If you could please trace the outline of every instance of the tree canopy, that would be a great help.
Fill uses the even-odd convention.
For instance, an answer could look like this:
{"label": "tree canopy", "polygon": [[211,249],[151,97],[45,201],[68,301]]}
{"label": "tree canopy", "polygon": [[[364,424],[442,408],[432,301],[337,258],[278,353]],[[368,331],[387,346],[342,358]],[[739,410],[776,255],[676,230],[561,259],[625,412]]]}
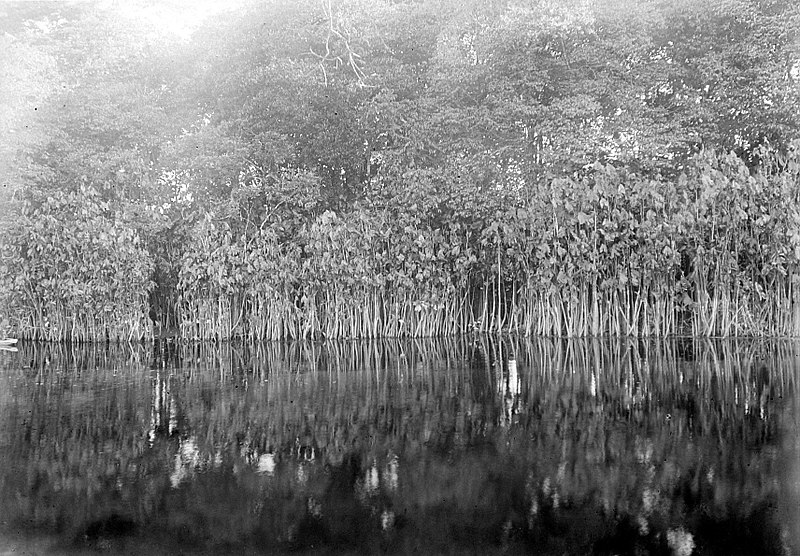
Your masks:
{"label": "tree canopy", "polygon": [[251,165],[272,173],[285,168],[305,169],[320,177],[332,204],[361,198],[374,178],[414,168],[444,170],[454,165],[476,182],[527,189],[543,176],[569,172],[600,161],[658,171],[679,169],[687,157],[701,149],[738,150],[746,159],[759,144],[785,145],[797,135],[800,91],[800,8],[786,0],[640,1],[589,2],[582,0],[460,2],[429,0],[415,2],[331,0],[244,2],[207,20],[184,40],[154,23],[160,3],[142,0],[124,8],[114,3],[13,3],[5,5],[3,84],[5,135],[2,147],[6,186],[30,189],[52,181],[65,188],[82,181],[106,189],[110,196],[151,198],[145,190],[169,176],[208,199],[230,195],[241,171]]}

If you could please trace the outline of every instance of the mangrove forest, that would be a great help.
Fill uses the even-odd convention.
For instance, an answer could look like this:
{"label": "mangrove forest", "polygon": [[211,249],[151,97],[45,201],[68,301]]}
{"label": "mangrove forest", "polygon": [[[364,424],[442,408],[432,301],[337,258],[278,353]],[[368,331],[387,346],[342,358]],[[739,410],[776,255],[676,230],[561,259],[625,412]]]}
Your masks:
{"label": "mangrove forest", "polygon": [[792,0],[324,0],[197,2],[191,13],[177,11],[176,1],[137,0],[130,2],[9,2],[0,9],[0,334],[38,340],[115,343],[170,336],[190,340],[303,340],[440,336],[480,332],[508,332],[531,336],[800,336],[800,5]]}

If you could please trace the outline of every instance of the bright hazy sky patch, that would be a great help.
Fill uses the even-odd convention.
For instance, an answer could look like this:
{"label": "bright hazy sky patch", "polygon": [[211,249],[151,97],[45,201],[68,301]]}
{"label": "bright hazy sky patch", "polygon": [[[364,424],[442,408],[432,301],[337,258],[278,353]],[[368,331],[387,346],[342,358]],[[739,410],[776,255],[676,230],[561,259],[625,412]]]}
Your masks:
{"label": "bright hazy sky patch", "polygon": [[186,40],[199,26],[212,17],[239,6],[243,2],[236,0],[230,1],[204,0],[142,1],[136,1],[104,0],[103,4],[104,8],[118,11],[122,16],[141,21],[152,27],[158,33],[164,35],[171,35]]}

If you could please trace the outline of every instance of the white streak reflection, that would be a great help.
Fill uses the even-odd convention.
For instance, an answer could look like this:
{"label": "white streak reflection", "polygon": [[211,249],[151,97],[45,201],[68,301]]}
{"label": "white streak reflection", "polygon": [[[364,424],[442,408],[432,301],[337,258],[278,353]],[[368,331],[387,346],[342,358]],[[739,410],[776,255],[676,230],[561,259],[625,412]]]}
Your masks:
{"label": "white streak reflection", "polygon": [[386,489],[391,492],[395,492],[398,488],[398,471],[399,463],[397,455],[392,455],[387,464],[384,470],[384,481]]}
{"label": "white streak reflection", "polygon": [[257,463],[257,467],[258,473],[265,474],[269,476],[273,476],[275,471],[276,463],[275,459],[275,455],[271,453],[267,453],[259,456]]}
{"label": "white streak reflection", "polygon": [[510,424],[515,414],[519,414],[519,400],[522,388],[516,359],[507,359],[507,366],[508,372],[505,376],[500,368],[498,369],[497,388],[502,400],[504,409],[501,424],[506,425]]}
{"label": "white streak reflection", "polygon": [[379,475],[377,467],[373,464],[370,468],[366,473],[365,480],[365,486],[366,492],[370,495],[376,495],[379,487]]}
{"label": "white streak reflection", "polygon": [[518,396],[521,392],[521,381],[518,372],[517,363],[515,359],[508,359],[508,370],[509,374],[508,379],[508,389],[507,393],[512,396]]}
{"label": "white streak reflection", "polygon": [[296,475],[297,481],[300,486],[305,486],[308,480],[308,473],[303,463],[300,463],[298,466]]}
{"label": "white streak reflection", "polygon": [[667,541],[673,556],[690,556],[694,550],[694,543],[693,536],[688,532],[681,528],[671,529],[667,532]]}
{"label": "white streak reflection", "polygon": [[195,470],[200,464],[200,454],[195,439],[191,437],[180,441],[179,448],[175,456],[175,464],[174,469],[170,477],[170,481],[173,488],[177,488],[183,480],[193,474]]}

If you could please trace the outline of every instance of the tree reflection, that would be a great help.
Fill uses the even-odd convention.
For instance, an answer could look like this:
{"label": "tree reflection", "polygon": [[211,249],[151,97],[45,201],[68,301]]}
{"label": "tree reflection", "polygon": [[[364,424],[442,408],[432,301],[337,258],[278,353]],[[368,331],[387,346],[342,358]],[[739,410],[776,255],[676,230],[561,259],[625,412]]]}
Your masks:
{"label": "tree reflection", "polygon": [[478,337],[460,340],[254,345],[175,345],[157,350],[25,345],[0,359],[0,514],[8,516],[1,526],[56,534],[66,542],[132,552],[162,550],[226,551],[324,550],[365,552],[535,550],[542,553],[656,553],[673,554],[782,551],[791,540],[789,520],[777,510],[784,492],[785,442],[797,419],[797,345],[790,343],[714,342],[669,342],[558,340],[532,342]]}

